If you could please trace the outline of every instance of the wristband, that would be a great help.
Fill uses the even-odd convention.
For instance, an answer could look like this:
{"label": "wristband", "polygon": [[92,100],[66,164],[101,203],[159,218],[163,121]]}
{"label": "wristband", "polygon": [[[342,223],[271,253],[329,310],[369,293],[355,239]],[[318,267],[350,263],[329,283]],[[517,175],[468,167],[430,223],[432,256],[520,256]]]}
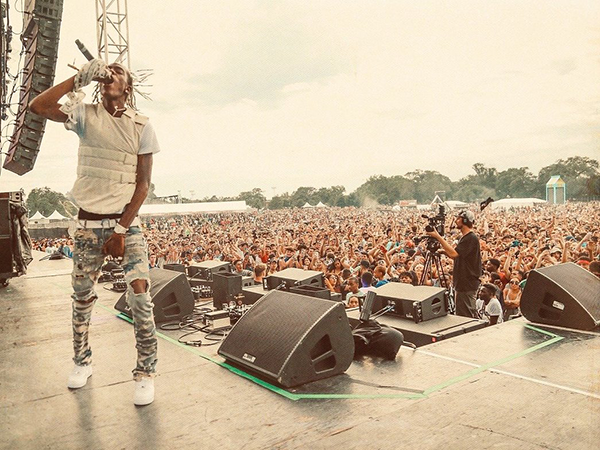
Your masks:
{"label": "wristband", "polygon": [[127,233],[128,229],[121,225],[122,224],[117,223],[114,228],[114,233],[124,235]]}

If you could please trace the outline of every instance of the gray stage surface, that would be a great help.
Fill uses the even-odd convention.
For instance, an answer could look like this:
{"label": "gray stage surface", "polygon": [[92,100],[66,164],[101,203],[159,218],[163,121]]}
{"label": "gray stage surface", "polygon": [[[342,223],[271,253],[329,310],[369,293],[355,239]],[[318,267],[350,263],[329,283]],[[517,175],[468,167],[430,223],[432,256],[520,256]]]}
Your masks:
{"label": "gray stage surface", "polygon": [[94,352],[94,374],[84,388],[72,392],[66,388],[66,379],[72,365],[70,318],[70,260],[38,261],[42,254],[38,253],[26,276],[9,280],[11,284],[0,292],[0,447],[10,449],[260,449],[299,448],[387,449],[408,448],[424,449],[507,448],[532,449],[597,449],[600,436],[600,335],[535,325],[520,319],[413,350],[404,346],[393,363],[367,357],[354,362],[346,374],[285,391],[231,370],[216,353],[217,346],[195,348],[177,343],[180,331],[160,331],[156,402],[146,407],[134,407],[131,373],[136,358],[132,326],[112,309],[120,294],[99,288],[100,298],[92,318],[91,341]]}

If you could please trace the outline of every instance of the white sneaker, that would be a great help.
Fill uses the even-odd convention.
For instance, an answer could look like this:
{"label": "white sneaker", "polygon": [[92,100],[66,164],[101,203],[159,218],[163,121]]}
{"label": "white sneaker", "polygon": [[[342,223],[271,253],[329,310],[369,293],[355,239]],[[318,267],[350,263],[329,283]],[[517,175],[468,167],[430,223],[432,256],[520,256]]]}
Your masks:
{"label": "white sneaker", "polygon": [[75,364],[73,369],[68,379],[68,387],[72,389],[80,388],[86,385],[88,379],[92,374],[92,365],[80,366]]}
{"label": "white sneaker", "polygon": [[142,406],[150,404],[154,401],[154,382],[153,378],[149,377],[142,377],[139,381],[135,381],[134,404],[138,406]]}

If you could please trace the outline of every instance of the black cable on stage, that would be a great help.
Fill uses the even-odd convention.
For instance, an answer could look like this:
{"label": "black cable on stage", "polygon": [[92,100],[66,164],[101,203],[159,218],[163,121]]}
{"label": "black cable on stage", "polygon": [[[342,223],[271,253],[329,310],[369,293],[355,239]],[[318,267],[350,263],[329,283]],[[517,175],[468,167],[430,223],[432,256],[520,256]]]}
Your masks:
{"label": "black cable on stage", "polygon": [[[219,343],[225,338],[230,327],[209,331],[204,323],[204,317],[206,313],[213,310],[206,305],[212,304],[212,300],[209,300],[195,305],[193,312],[181,318],[181,320],[164,323],[159,326],[159,330],[170,331],[182,331],[185,333],[178,337],[178,342],[187,345],[197,347],[215,345]],[[204,339],[210,341],[215,341],[211,343],[206,343],[201,339],[193,339],[185,340],[185,338],[197,333],[205,333]]]}

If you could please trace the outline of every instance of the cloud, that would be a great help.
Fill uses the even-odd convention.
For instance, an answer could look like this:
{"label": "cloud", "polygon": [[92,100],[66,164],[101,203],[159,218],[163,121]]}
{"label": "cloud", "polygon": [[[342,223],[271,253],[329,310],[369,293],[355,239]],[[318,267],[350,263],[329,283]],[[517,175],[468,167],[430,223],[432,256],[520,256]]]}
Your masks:
{"label": "cloud", "polygon": [[[162,150],[156,157],[152,177],[159,195],[195,190],[196,196],[233,195],[261,186],[267,193],[292,191],[301,186],[344,185],[349,193],[373,175],[398,175],[417,169],[436,170],[455,180],[469,174],[475,161],[499,168],[529,166],[533,172],[561,158],[576,155],[598,158],[597,122],[600,99],[600,62],[598,58],[600,2],[588,2],[577,8],[566,8],[559,2],[484,2],[469,0],[442,3],[434,0],[273,1],[205,0],[170,2],[128,1],[132,62],[134,68],[152,68],[152,102],[137,102],[155,126]],[[47,184],[63,192],[70,188],[75,171],[77,141],[57,124],[49,125],[33,175],[20,178],[2,173],[2,185],[35,186]],[[82,58],[72,41],[77,37],[93,48],[95,26],[93,7],[81,12],[78,4],[66,2],[56,81],[74,74],[65,64]]]}
{"label": "cloud", "polygon": [[563,59],[551,61],[550,68],[555,71],[560,75],[565,75],[575,71],[578,67],[577,61],[572,58],[567,59]]}
{"label": "cloud", "polygon": [[235,42],[223,49],[218,66],[209,73],[201,72],[193,73],[186,81],[188,90],[186,95],[200,103],[224,105],[245,99],[270,103],[279,99],[291,87],[322,80],[352,70],[351,61],[344,49],[323,24],[316,23],[306,27],[306,16],[297,13],[295,8],[289,10],[277,8],[273,11],[259,11],[252,21],[243,22],[236,30]]}

